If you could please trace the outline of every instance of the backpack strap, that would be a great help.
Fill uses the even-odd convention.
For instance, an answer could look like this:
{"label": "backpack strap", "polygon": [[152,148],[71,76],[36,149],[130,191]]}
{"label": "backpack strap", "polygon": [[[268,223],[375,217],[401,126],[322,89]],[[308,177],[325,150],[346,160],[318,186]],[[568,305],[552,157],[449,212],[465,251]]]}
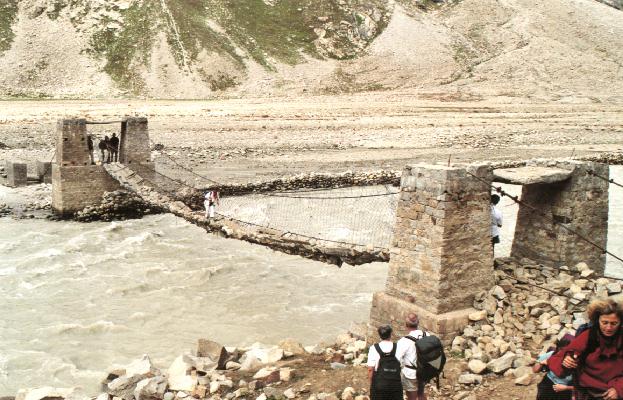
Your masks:
{"label": "backpack strap", "polygon": [[384,353],[381,349],[379,343],[375,343],[374,346],[374,347],[379,355],[380,356],[384,355]]}
{"label": "backpack strap", "polygon": [[[414,347],[418,340],[419,339],[409,335],[403,337],[405,338],[412,341],[414,343]],[[417,370],[417,367],[413,365],[409,365],[405,364],[404,367],[409,369],[416,370]],[[417,346],[416,348],[416,357],[417,355]],[[424,332],[423,332],[425,337],[426,333]]]}
{"label": "backpack strap", "polygon": [[395,357],[397,348],[397,344],[396,343],[392,343],[392,349],[389,354],[390,356]]}
{"label": "backpack strap", "polygon": [[380,357],[381,356],[390,356],[395,357],[397,347],[396,343],[392,343],[392,350],[389,352],[385,352],[380,348],[380,344],[379,343],[375,343],[374,346]]}

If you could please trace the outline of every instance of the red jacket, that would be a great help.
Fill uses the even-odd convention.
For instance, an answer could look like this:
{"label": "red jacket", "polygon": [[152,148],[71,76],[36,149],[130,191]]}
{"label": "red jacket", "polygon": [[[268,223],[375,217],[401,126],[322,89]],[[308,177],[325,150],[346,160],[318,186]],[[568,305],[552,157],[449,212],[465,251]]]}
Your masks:
{"label": "red jacket", "polygon": [[[621,348],[623,336],[619,333],[613,344],[608,347],[603,337],[599,334],[599,339],[600,343],[598,348],[587,356],[585,365],[578,367],[579,375],[577,378],[581,387],[591,388],[605,391],[611,388],[615,388],[619,397],[623,398],[623,352],[617,354],[617,348]],[[587,346],[589,337],[590,330],[586,330],[577,337],[567,346],[550,357],[548,361],[548,365],[551,371],[558,376],[563,376],[569,373],[569,370],[563,367],[562,362],[566,354],[573,353],[579,356]],[[604,359],[600,360],[600,354]]]}

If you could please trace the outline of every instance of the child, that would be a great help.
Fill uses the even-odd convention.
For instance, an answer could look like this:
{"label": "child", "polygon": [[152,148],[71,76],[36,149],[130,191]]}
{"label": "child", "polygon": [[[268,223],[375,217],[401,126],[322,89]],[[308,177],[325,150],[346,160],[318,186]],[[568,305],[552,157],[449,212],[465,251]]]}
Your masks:
{"label": "child", "polygon": [[547,360],[555,353],[569,344],[571,340],[571,335],[565,335],[563,338],[557,341],[555,349],[540,355],[533,367],[533,372],[547,371],[547,373],[538,385],[537,400],[572,400],[573,385],[572,387],[573,377],[571,374],[560,378],[547,368]]}

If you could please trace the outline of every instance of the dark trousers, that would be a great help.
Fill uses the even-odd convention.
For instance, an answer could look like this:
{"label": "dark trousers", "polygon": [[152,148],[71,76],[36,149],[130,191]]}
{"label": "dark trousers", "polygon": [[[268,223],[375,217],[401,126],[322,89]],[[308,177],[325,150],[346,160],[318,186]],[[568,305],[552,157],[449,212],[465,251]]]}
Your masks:
{"label": "dark trousers", "polygon": [[572,400],[572,391],[555,392],[553,388],[554,383],[545,375],[542,380],[537,387],[537,400]]}

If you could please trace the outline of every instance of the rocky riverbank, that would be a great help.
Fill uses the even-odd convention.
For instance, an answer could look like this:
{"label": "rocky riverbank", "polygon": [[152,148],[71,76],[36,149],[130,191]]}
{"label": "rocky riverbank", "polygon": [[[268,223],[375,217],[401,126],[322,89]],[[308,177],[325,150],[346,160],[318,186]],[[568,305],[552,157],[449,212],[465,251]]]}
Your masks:
{"label": "rocky riverbank", "polygon": [[568,333],[573,335],[578,327],[587,322],[584,310],[592,300],[622,295],[621,279],[600,277],[584,263],[569,267],[551,268],[536,264],[526,259],[518,261],[508,258],[496,260],[496,284],[490,291],[481,293],[476,299],[474,306],[479,311],[469,316],[472,323],[452,342],[451,351],[467,361],[465,371],[459,378],[459,383],[473,385],[482,383],[484,374],[495,374],[513,377],[517,385],[528,386],[535,382],[534,375],[530,367],[534,362],[536,356],[554,345],[555,341]]}
{"label": "rocky riverbank", "polygon": [[[529,260],[497,259],[496,264],[496,285],[476,298],[474,306],[478,311],[469,317],[471,322],[446,350],[449,358],[440,390],[429,384],[427,390],[431,399],[474,400],[493,396],[515,399],[533,398],[537,379],[530,368],[538,355],[564,334],[571,333],[585,321],[584,309],[592,299],[622,295],[621,280],[597,276],[584,262],[571,267],[551,268],[535,264]],[[368,386],[365,369],[367,346],[364,327],[356,327],[349,332],[338,336],[333,344],[308,346],[287,339],[274,346],[255,344],[247,348],[227,347],[207,339],[200,339],[195,350],[182,354],[165,370],[153,365],[147,355],[123,368],[113,368],[103,376],[102,391],[97,400],[253,399],[368,400]],[[49,397],[78,400],[89,398],[75,389],[44,388],[23,390],[17,394],[17,400],[42,400]]]}
{"label": "rocky riverbank", "polygon": [[71,218],[79,222],[108,221],[141,218],[146,215],[161,213],[161,209],[143,200],[139,195],[123,190],[119,190],[111,192],[105,192],[99,205],[88,206],[77,213]]}

